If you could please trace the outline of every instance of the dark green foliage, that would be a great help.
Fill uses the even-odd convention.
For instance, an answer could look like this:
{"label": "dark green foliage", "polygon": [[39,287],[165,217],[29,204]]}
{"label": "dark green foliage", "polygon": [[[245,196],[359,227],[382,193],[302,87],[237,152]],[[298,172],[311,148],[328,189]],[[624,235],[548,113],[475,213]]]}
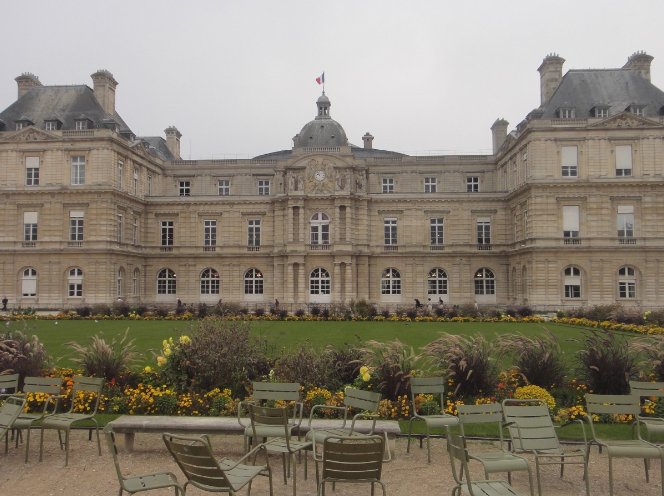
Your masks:
{"label": "dark green foliage", "polygon": [[549,388],[562,385],[564,381],[566,368],[561,349],[556,337],[547,330],[545,334],[532,337],[525,336],[521,334],[507,334],[498,336],[496,345],[499,352],[512,358],[511,362],[516,367],[527,383]]}
{"label": "dark green foliage", "polygon": [[410,391],[409,384],[414,371],[426,368],[422,357],[414,352],[413,347],[406,345],[397,339],[391,342],[384,343],[376,341],[368,341],[362,351],[364,363],[372,369],[373,383],[377,383],[377,389],[385,398],[393,400],[402,395],[409,395]]}
{"label": "dark green foliage", "polygon": [[75,309],[76,313],[81,317],[82,317],[86,318],[91,316],[92,314],[92,308],[89,306],[82,306]]}
{"label": "dark green foliage", "polygon": [[95,315],[111,315],[111,308],[106,304],[96,304],[92,306],[92,314]]}
{"label": "dark green foliage", "polygon": [[113,305],[112,310],[112,314],[116,316],[126,316],[130,313],[131,309],[130,305],[126,302],[122,300],[117,300]]}
{"label": "dark green foliage", "polygon": [[356,317],[363,318],[374,318],[377,314],[377,310],[375,305],[368,303],[366,300],[362,299],[356,302],[351,302],[351,308],[352,312]]}
{"label": "dark green foliage", "polygon": [[627,340],[622,336],[612,332],[591,331],[584,340],[584,348],[577,352],[577,356],[579,364],[579,375],[587,383],[590,390],[596,394],[629,394],[629,381],[636,375],[635,357],[634,353],[630,351]]}
{"label": "dark green foliage", "polygon": [[325,387],[329,382],[329,378],[332,372],[332,356],[326,353],[322,353],[313,347],[309,342],[301,343],[297,348],[290,350],[285,350],[275,362],[273,369],[275,380],[282,382],[296,382],[302,384],[305,388],[318,387]]}
{"label": "dark green foliage", "polygon": [[458,396],[469,397],[478,396],[482,394],[490,394],[494,389],[497,383],[498,371],[491,353],[493,345],[480,334],[469,336],[455,335],[443,333],[441,337],[425,346],[425,354],[431,357],[436,367],[442,371],[455,385],[454,393]]}

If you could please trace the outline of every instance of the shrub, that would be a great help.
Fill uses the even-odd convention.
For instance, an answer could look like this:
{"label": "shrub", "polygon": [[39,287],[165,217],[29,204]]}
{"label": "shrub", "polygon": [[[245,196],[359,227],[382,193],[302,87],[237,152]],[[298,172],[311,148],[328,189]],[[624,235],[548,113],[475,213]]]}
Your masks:
{"label": "shrub", "polygon": [[299,318],[303,317],[305,315],[305,311],[304,310],[300,308],[301,309],[297,309],[295,313],[295,316]]}
{"label": "shrub", "polygon": [[80,306],[82,307],[77,307],[75,310],[78,315],[85,318],[90,317],[92,314],[92,308],[89,306]]}
{"label": "shrub", "polygon": [[319,306],[315,306],[315,305],[311,307],[309,312],[310,312],[311,315],[314,316],[318,317],[321,313],[321,309]]}
{"label": "shrub", "polygon": [[157,358],[162,367],[162,377],[179,391],[206,391],[216,388],[228,388],[237,396],[244,396],[250,382],[268,373],[270,365],[265,352],[265,342],[250,335],[248,323],[238,321],[227,321],[216,319],[206,319],[195,322],[190,329],[190,337],[182,336],[175,343],[171,340],[164,342],[164,355]]}
{"label": "shrub", "polygon": [[301,344],[295,350],[285,350],[276,361],[273,369],[275,379],[280,381],[289,382],[296,382],[304,385],[305,388],[320,387],[324,387],[329,388],[329,379],[333,371],[332,355],[318,352],[310,343],[306,342]]}
{"label": "shrub", "polygon": [[387,399],[394,400],[403,395],[409,395],[410,391],[409,383],[412,376],[423,367],[424,361],[421,356],[415,353],[413,347],[406,345],[397,339],[391,342],[383,343],[376,341],[368,341],[362,351],[362,356],[366,365],[373,369],[374,381],[377,385],[377,389]]}
{"label": "shrub", "polygon": [[612,332],[605,332],[591,331],[584,340],[584,348],[576,353],[580,367],[579,374],[585,381],[592,392],[598,394],[629,394],[629,381],[636,373],[634,353],[630,351],[627,340]]}
{"label": "shrub", "polygon": [[563,384],[565,376],[566,367],[558,341],[553,334],[548,331],[544,334],[533,337],[529,337],[519,334],[505,334],[497,338],[497,348],[501,353],[514,357],[512,362],[528,383],[548,388]]}
{"label": "shrub", "polygon": [[464,304],[460,306],[455,306],[458,313],[458,315],[468,317],[476,318],[480,316],[480,312],[478,306],[474,304]]}
{"label": "shrub", "polygon": [[264,315],[265,313],[265,309],[263,307],[259,307],[254,310],[255,315],[260,317]]}
{"label": "shrub", "polygon": [[196,314],[198,318],[205,318],[209,313],[209,311],[208,306],[204,303],[200,303],[197,305],[197,309]]}
{"label": "shrub", "polygon": [[113,303],[112,314],[118,316],[126,316],[131,312],[131,308],[129,304],[123,300],[118,300]]}
{"label": "shrub", "polygon": [[497,381],[497,368],[491,355],[492,345],[481,335],[466,336],[443,333],[440,337],[425,347],[425,354],[433,359],[435,365],[446,374],[455,385],[454,393],[459,396],[470,397],[491,393]]}
{"label": "shrub", "polygon": [[516,388],[514,395],[514,399],[539,399],[543,400],[551,411],[555,408],[556,402],[553,396],[545,389],[536,385],[529,385],[525,386]]}
{"label": "shrub", "polygon": [[351,302],[351,310],[353,314],[357,317],[362,318],[374,318],[377,314],[377,310],[375,305],[368,303],[366,300],[362,299],[356,302]]}
{"label": "shrub", "polygon": [[92,311],[93,315],[111,315],[111,310],[108,304],[96,304],[92,306]]}
{"label": "shrub", "polygon": [[[31,336],[19,330],[0,333],[0,372],[18,373],[20,376],[20,387],[22,387],[22,381],[27,376],[39,376],[50,364],[51,360],[40,340],[34,335]],[[26,325],[23,330],[27,330]]]}
{"label": "shrub", "polygon": [[344,345],[338,348],[329,345],[324,352],[328,357],[331,367],[326,386],[330,389],[335,390],[341,389],[344,385],[353,383],[357,377],[361,362],[362,356],[362,352],[359,347],[344,343]]}
{"label": "shrub", "polygon": [[101,334],[92,336],[90,344],[86,346],[75,342],[68,343],[68,346],[78,355],[71,360],[80,364],[85,375],[97,377],[103,377],[109,380],[120,377],[119,376],[129,370],[130,366],[136,361],[136,353],[134,343],[134,339],[128,339],[128,335],[129,329],[127,329],[122,336],[114,336],[109,344]]}
{"label": "shrub", "polygon": [[664,381],[664,335],[654,335],[635,339],[629,341],[630,350],[636,353],[643,355],[644,359],[640,363],[642,371],[650,371],[655,377],[657,381]]}

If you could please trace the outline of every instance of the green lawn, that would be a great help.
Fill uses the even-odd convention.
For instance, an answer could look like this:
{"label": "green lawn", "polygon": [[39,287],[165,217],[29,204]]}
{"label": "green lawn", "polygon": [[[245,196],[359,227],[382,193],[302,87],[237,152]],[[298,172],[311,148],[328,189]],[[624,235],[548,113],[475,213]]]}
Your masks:
{"label": "green lawn", "polygon": [[[295,347],[304,342],[321,349],[328,345],[341,345],[345,343],[359,343],[370,339],[384,342],[398,339],[418,349],[435,339],[443,332],[468,335],[480,332],[492,339],[499,334],[516,332],[531,336],[543,333],[547,329],[557,336],[564,352],[571,362],[572,356],[581,346],[580,339],[588,332],[583,329],[549,323],[488,323],[470,322],[464,323],[410,322],[292,321],[253,321],[251,325],[253,333],[266,339],[271,352],[277,355],[281,350]],[[27,322],[25,330],[22,322],[12,322],[9,328],[23,329],[30,334],[36,334],[60,366],[71,366],[72,351],[67,347],[67,342],[76,341],[82,344],[87,343],[92,335],[102,332],[105,339],[110,340],[114,335],[121,334],[128,328],[130,337],[134,339],[136,347],[143,355],[142,365],[154,363],[152,351],[160,351],[162,340],[189,333],[192,322],[164,320],[152,321],[121,321],[66,320],[60,321],[38,320]],[[632,334],[624,334],[628,339]]]}

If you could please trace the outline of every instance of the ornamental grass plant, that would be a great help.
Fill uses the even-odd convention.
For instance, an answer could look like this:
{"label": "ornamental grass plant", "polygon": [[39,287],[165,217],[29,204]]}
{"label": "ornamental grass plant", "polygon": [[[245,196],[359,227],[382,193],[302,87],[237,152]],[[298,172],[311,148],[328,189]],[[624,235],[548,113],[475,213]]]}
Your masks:
{"label": "ornamental grass plant", "polygon": [[137,360],[136,350],[133,339],[128,338],[129,328],[121,335],[116,335],[108,343],[101,334],[92,336],[88,345],[71,342],[67,344],[76,355],[72,360],[80,365],[84,375],[95,377],[103,377],[109,380],[116,379],[129,370]]}
{"label": "ornamental grass plant", "polygon": [[[19,330],[0,333],[0,373],[18,373],[20,378],[19,388],[21,388],[23,379],[27,376],[37,376],[42,374],[51,364],[51,359],[38,337],[34,335],[30,335]],[[27,331],[26,324],[23,329]]]}
{"label": "ornamental grass plant", "polygon": [[613,332],[590,331],[583,341],[584,347],[576,353],[579,365],[579,375],[589,387],[590,391],[596,394],[628,394],[630,390],[629,385],[629,380],[635,378],[637,370],[636,365],[636,356],[630,349],[627,340]]}

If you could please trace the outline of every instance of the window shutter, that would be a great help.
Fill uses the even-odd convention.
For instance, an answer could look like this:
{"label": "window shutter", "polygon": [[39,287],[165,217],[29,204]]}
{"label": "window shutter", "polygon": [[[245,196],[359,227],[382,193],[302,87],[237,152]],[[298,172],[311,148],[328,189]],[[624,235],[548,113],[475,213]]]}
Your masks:
{"label": "window shutter", "polygon": [[632,169],[632,145],[621,145],[615,147],[616,165],[616,169]]}
{"label": "window shutter", "polygon": [[562,166],[578,166],[578,155],[576,146],[563,146],[561,154],[562,156]]}
{"label": "window shutter", "polygon": [[84,212],[82,211],[70,211],[70,218],[83,218],[84,216]]}
{"label": "window shutter", "polygon": [[40,166],[40,157],[36,157],[28,156],[30,157],[26,157],[26,168],[39,168]]}
{"label": "window shutter", "polygon": [[563,206],[563,231],[579,231],[579,206]]}
{"label": "window shutter", "polygon": [[634,211],[634,207],[630,205],[631,206],[618,206],[617,211],[618,214],[632,214]]}
{"label": "window shutter", "polygon": [[24,212],[24,224],[36,224],[38,221],[38,213],[36,212]]}

